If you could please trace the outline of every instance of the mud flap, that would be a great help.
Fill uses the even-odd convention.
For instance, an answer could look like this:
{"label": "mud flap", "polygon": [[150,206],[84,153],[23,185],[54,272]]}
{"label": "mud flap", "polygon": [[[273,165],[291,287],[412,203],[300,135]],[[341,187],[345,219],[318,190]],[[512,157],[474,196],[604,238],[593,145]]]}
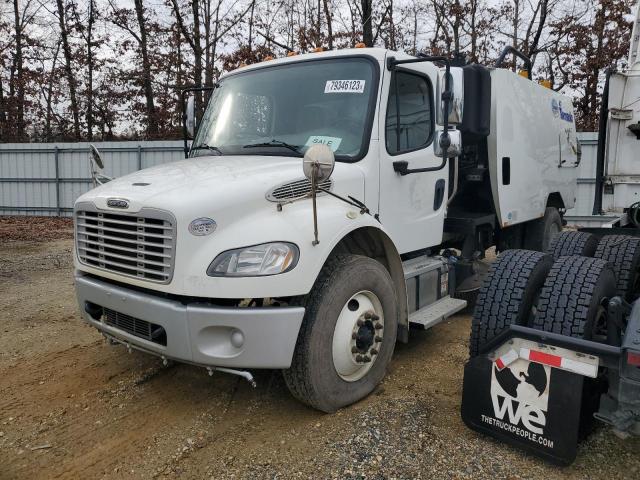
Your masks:
{"label": "mud flap", "polygon": [[[581,435],[581,416],[592,417],[592,412],[582,411],[584,376],[521,359],[501,369],[484,354],[470,359],[465,366],[461,414],[463,421],[472,429],[528,451],[555,464],[567,465],[573,462],[576,456],[578,440]],[[585,405],[585,410],[591,410],[590,406]]]}

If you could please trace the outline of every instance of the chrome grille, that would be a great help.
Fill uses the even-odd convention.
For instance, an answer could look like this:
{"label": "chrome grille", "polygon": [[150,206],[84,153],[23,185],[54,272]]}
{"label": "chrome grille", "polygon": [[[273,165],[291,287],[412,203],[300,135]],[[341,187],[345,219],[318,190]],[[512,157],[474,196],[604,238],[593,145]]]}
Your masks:
{"label": "chrome grille", "polygon": [[[311,189],[311,184],[310,180],[305,178],[295,181],[286,183],[272,188],[266,195],[267,200],[275,202],[292,200],[300,198],[310,193]],[[323,189],[327,190],[331,190],[333,184],[331,179],[327,179],[320,183],[318,186]]]}
{"label": "chrome grille", "polygon": [[143,339],[166,346],[167,342],[166,332],[163,327],[107,308],[104,308],[104,323],[111,326]]}
{"label": "chrome grille", "polygon": [[86,265],[124,275],[155,282],[168,283],[172,278],[175,254],[175,223],[170,215],[165,212],[147,209],[135,214],[113,213],[79,208],[76,212],[76,247],[80,262]]}

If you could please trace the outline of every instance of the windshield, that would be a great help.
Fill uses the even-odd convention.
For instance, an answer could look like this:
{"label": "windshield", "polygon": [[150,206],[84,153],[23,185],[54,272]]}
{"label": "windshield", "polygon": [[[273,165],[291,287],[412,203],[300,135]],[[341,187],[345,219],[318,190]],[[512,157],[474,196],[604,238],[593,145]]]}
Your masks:
{"label": "windshield", "polygon": [[372,101],[377,87],[374,83],[374,63],[364,58],[342,59],[315,60],[259,69],[233,75],[222,80],[220,86],[213,92],[192,147],[192,155],[277,155],[302,156],[307,148],[316,143],[325,143],[333,150],[337,160],[356,161],[366,153],[369,136]]}

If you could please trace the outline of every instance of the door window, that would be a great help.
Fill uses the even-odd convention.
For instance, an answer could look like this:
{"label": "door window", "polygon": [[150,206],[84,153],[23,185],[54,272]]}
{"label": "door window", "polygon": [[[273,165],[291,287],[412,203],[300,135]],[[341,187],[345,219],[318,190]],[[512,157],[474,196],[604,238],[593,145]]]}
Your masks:
{"label": "door window", "polygon": [[423,148],[431,143],[433,135],[433,113],[432,90],[430,81],[422,76],[402,71],[396,71],[393,76],[390,88],[386,117],[386,148],[390,156]]}

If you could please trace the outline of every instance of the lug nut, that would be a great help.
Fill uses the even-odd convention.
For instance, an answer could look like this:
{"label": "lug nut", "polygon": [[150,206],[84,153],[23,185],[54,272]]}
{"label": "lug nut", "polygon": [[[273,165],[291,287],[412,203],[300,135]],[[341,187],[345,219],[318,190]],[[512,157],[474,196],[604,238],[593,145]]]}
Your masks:
{"label": "lug nut", "polygon": [[364,356],[363,358],[363,362],[366,363],[367,363],[371,362],[371,358],[367,356]]}
{"label": "lug nut", "polygon": [[357,325],[361,327],[362,326],[364,325],[364,321],[362,319],[358,319],[357,321]]}
{"label": "lug nut", "polygon": [[362,362],[363,360],[363,359],[362,355],[357,355],[356,358],[356,362]]}
{"label": "lug nut", "polygon": [[355,354],[359,352],[359,349],[355,346],[353,346],[351,350],[352,353]]}
{"label": "lug nut", "polygon": [[383,327],[383,325],[379,323],[375,324],[375,329],[378,330],[382,329]]}
{"label": "lug nut", "polygon": [[378,350],[374,348],[371,348],[370,351],[371,355],[376,355],[378,354]]}
{"label": "lug nut", "polygon": [[365,312],[364,317],[366,319],[371,319],[372,317],[372,313],[370,312]]}
{"label": "lug nut", "polygon": [[378,343],[382,342],[382,337],[378,336],[377,335],[374,339],[376,343]]}
{"label": "lug nut", "polygon": [[353,340],[357,339],[357,335],[354,331],[354,333],[352,333],[351,337]]}
{"label": "lug nut", "polygon": [[375,321],[379,320],[381,318],[376,314],[375,313],[371,315],[371,318]]}

